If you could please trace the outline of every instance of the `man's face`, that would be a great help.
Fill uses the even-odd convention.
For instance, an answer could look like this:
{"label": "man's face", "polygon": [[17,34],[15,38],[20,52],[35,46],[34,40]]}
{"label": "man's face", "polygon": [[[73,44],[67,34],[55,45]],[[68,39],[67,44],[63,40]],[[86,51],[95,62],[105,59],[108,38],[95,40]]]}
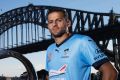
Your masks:
{"label": "man's face", "polygon": [[49,14],[48,17],[48,28],[51,33],[54,37],[59,37],[66,33],[66,29],[68,26],[69,28],[67,19],[65,19],[63,13],[61,12],[53,12]]}

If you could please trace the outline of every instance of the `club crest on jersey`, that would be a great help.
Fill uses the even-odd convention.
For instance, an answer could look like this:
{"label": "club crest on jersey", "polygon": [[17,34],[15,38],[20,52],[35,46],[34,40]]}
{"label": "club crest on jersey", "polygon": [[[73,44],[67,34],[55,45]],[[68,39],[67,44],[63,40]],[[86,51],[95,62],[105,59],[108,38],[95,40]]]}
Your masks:
{"label": "club crest on jersey", "polygon": [[69,56],[69,49],[65,49],[64,51],[64,55],[63,53],[62,58],[68,58]]}

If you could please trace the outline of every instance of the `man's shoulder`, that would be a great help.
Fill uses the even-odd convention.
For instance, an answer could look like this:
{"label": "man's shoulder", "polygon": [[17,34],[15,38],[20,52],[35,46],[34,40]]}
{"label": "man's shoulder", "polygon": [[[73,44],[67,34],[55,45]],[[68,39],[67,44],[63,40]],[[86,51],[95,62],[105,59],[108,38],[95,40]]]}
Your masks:
{"label": "man's shoulder", "polygon": [[81,34],[74,34],[74,38],[79,39],[82,41],[85,41],[91,39],[89,36]]}
{"label": "man's shoulder", "polygon": [[47,50],[50,50],[54,48],[56,44],[54,43],[52,43],[52,44],[48,46]]}

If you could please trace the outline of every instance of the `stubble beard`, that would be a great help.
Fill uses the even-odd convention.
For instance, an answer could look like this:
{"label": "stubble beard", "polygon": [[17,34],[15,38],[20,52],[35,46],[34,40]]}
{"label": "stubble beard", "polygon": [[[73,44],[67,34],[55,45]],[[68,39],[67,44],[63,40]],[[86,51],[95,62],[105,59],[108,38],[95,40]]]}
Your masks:
{"label": "stubble beard", "polygon": [[66,32],[66,30],[63,30],[57,33],[56,34],[52,33],[53,37],[56,38],[63,36]]}

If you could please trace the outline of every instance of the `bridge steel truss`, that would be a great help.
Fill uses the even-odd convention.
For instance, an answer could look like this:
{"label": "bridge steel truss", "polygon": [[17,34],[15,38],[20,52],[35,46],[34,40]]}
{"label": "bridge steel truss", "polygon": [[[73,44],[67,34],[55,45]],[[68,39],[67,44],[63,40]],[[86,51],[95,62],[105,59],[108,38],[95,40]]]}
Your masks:
{"label": "bridge steel truss", "polygon": [[[72,22],[72,27],[71,25],[70,31],[76,33],[80,34],[84,34],[92,37],[96,42],[99,47],[107,54],[111,61],[115,62],[115,65],[118,70],[120,70],[120,26],[119,28],[120,24],[119,19],[120,19],[120,15],[113,12],[113,10],[110,11],[110,13],[105,13],[91,12],[73,9],[57,7],[49,6],[36,6],[31,4],[27,6],[14,9],[11,10],[4,13],[0,15],[0,48],[2,48],[16,51],[24,54],[27,53],[46,50],[46,49],[50,44],[54,42],[47,28],[47,22],[46,18],[47,12],[49,9],[56,8],[60,8],[65,10],[68,12],[69,18]],[[112,50],[110,50],[109,51],[108,46],[110,42],[112,43],[111,46]]]}

